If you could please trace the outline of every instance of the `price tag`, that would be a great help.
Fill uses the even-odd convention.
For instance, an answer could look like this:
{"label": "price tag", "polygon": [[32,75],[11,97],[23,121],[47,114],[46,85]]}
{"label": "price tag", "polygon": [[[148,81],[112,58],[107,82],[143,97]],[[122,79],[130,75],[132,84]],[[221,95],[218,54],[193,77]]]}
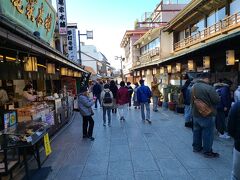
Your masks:
{"label": "price tag", "polygon": [[44,145],[46,157],[47,156],[50,154],[51,154],[52,150],[51,149],[50,140],[49,142],[49,137],[48,132],[45,136],[44,134]]}

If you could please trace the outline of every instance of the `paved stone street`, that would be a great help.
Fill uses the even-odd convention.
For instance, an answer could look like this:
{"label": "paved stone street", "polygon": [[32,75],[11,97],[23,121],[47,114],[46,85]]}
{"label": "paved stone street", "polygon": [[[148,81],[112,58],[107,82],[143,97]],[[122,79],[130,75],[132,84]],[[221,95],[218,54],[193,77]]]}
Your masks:
{"label": "paved stone street", "polygon": [[114,114],[112,119],[112,127],[102,127],[102,109],[97,109],[94,116],[95,121],[94,136],[96,139],[92,142],[82,138],[81,116],[77,112],[72,124],[61,133],[52,143],[53,152],[43,166],[51,166],[53,170],[48,177],[49,180],[55,179],[60,180],[74,180],[78,179],[85,180],[146,180],[175,179],[179,180],[184,179],[201,179],[221,180],[230,178],[232,155],[232,148],[233,144],[232,140],[224,140],[220,139],[216,136],[213,149],[221,154],[219,159],[208,159],[199,154],[192,152],[192,130],[184,127],[184,122],[183,115],[166,110],[161,110],[158,112],[151,112],[152,124],[143,123],[140,118],[140,110],[130,109],[127,118],[126,122],[120,122],[118,116]]}

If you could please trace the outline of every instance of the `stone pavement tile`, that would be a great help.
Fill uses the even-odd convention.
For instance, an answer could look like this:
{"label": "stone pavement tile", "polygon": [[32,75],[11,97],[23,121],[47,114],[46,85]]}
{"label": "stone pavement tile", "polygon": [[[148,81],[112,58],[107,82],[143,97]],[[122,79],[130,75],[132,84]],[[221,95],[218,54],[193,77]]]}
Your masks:
{"label": "stone pavement tile", "polygon": [[71,166],[65,166],[61,168],[58,172],[55,177],[51,177],[54,179],[61,180],[67,180],[65,179],[71,180],[75,180],[80,178],[81,176],[82,171],[84,166],[80,165],[81,166],[73,166],[69,165]]}
{"label": "stone pavement tile", "polygon": [[112,162],[109,162],[108,171],[108,175],[111,176],[115,176],[120,175],[118,176],[125,175],[129,175],[133,174],[133,170],[132,163],[131,161],[116,161]]}
{"label": "stone pavement tile", "polygon": [[111,146],[114,145],[128,145],[128,141],[127,137],[123,138],[125,137],[120,137],[116,138],[112,138],[111,141]]}
{"label": "stone pavement tile", "polygon": [[161,173],[160,171],[147,171],[143,172],[135,172],[135,180],[163,180],[163,176],[162,178]]}
{"label": "stone pavement tile", "polygon": [[188,171],[192,177],[196,180],[209,180],[210,177],[211,179],[212,180],[217,180],[224,179],[223,176],[217,173],[212,169],[209,168],[205,169],[198,168],[196,169],[188,169]]}
{"label": "stone pavement tile", "polygon": [[109,161],[120,161],[120,160],[124,161],[131,160],[130,150],[129,149],[128,145],[115,145],[111,147],[110,153],[110,157]]}
{"label": "stone pavement tile", "polygon": [[109,175],[107,178],[107,180],[135,180],[134,175],[130,174],[126,175],[127,174],[123,175]]}
{"label": "stone pavement tile", "polygon": [[173,153],[169,148],[165,146],[166,147],[154,148],[150,150],[154,158],[155,159],[170,158],[176,158],[176,157]]}
{"label": "stone pavement tile", "polygon": [[85,167],[84,168],[82,175],[82,177],[90,176],[99,175],[105,175],[107,174],[108,162],[104,161],[102,162],[95,163],[93,162],[87,162]]}
{"label": "stone pavement tile", "polygon": [[150,151],[134,151],[132,153],[131,151],[132,160],[135,173],[137,171],[148,171],[159,170]]}
{"label": "stone pavement tile", "polygon": [[99,151],[100,152],[91,151],[88,155],[87,162],[90,163],[106,162],[108,162],[109,158],[109,152],[105,152]]}
{"label": "stone pavement tile", "polygon": [[157,163],[160,169],[161,173],[165,180],[166,179],[192,179],[192,178],[181,163],[176,159],[171,158],[167,158],[165,159],[159,159],[158,158]]}
{"label": "stone pavement tile", "polygon": [[132,141],[129,140],[129,145],[130,151],[145,151],[149,150],[149,148],[147,144],[146,144],[144,140],[138,141],[139,140],[134,141],[130,140]]}
{"label": "stone pavement tile", "polygon": [[82,177],[79,179],[77,180],[107,180],[107,175],[99,175],[97,176],[92,176]]}

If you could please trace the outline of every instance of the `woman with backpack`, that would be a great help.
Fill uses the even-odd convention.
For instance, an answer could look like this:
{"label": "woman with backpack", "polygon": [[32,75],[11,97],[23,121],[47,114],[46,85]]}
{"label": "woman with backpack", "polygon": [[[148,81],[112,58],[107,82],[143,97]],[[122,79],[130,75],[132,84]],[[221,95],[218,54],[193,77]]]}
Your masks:
{"label": "woman with backpack", "polygon": [[106,126],[106,114],[107,112],[108,120],[108,126],[111,127],[111,110],[113,106],[113,94],[110,90],[109,88],[109,84],[105,84],[104,87],[103,91],[101,93],[101,99],[103,110],[103,126]]}

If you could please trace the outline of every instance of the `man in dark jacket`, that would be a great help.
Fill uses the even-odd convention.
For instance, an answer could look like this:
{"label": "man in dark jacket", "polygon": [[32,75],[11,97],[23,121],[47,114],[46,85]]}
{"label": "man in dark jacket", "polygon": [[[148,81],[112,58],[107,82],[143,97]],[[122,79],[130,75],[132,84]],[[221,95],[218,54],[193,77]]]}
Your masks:
{"label": "man in dark jacket", "polygon": [[[192,88],[192,93],[191,100],[193,119],[193,144],[192,144],[194,153],[195,152],[200,152],[203,150],[204,157],[211,158],[219,157],[219,154],[212,151],[213,140],[214,136],[214,118],[212,117],[216,115],[216,111],[215,106],[220,102],[220,98],[216,91],[215,92],[215,88],[209,85],[209,79],[210,75],[208,73],[204,73],[200,76],[200,80],[197,81]],[[193,97],[195,97],[206,103],[213,111],[211,114],[206,117],[203,117],[196,107],[193,101]]]}
{"label": "man in dark jacket", "polygon": [[228,132],[230,136],[234,138],[234,142],[233,159],[233,163],[232,178],[230,179],[235,180],[239,180],[240,178],[240,102],[238,102],[234,104],[230,110],[229,114],[228,123]]}
{"label": "man in dark jacket", "polygon": [[[140,82],[139,80],[140,86],[137,91],[137,97],[139,104],[140,102],[141,111],[142,121],[146,121],[145,120],[150,123],[151,123],[150,116],[150,102],[151,94],[152,94],[150,89],[149,87],[144,85],[144,80],[140,80]],[[145,117],[145,113],[144,106],[146,109],[146,120]]]}
{"label": "man in dark jacket", "polygon": [[95,106],[96,109],[97,107],[97,102],[98,100],[100,105],[101,105],[101,101],[100,97],[102,90],[102,86],[96,81],[92,89],[93,96],[96,97]]}
{"label": "man in dark jacket", "polygon": [[129,82],[127,82],[127,85],[129,97],[129,109],[131,106],[132,96],[133,92],[133,88],[131,87],[131,83]]}

